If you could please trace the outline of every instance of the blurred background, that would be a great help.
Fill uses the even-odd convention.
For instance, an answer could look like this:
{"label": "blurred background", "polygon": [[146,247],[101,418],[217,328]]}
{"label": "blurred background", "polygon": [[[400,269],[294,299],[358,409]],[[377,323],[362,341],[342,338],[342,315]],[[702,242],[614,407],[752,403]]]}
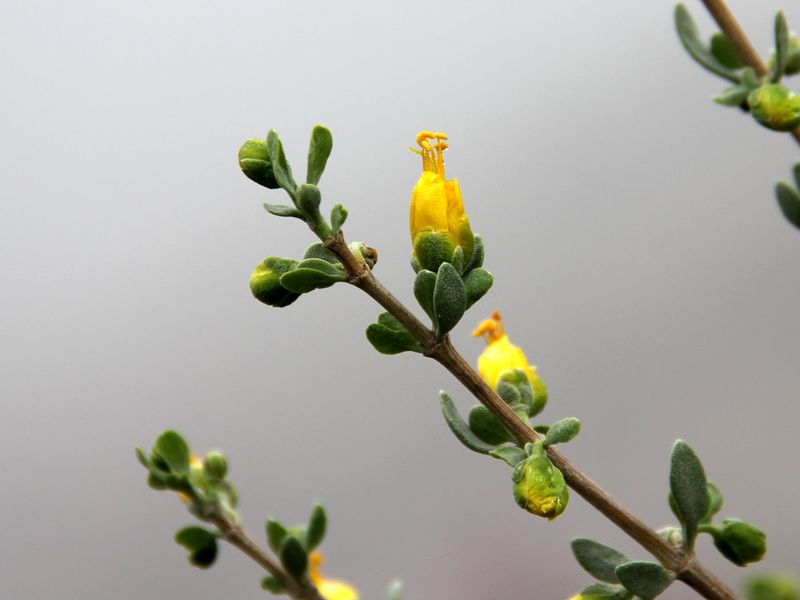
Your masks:
{"label": "blurred background", "polygon": [[[528,516],[512,500],[510,468],[461,448],[440,416],[436,391],[447,388],[464,412],[474,403],[447,373],[417,355],[379,356],[362,334],[381,310],[363,294],[345,284],[303,297],[288,309],[269,309],[251,298],[247,284],[251,270],[267,255],[299,256],[314,239],[299,222],[270,217],[260,205],[285,199],[248,181],[238,170],[235,156],[242,141],[277,128],[298,174],[304,173],[308,134],[317,122],[334,131],[334,151],[322,182],[323,202],[348,206],[347,236],[379,248],[377,274],[403,301],[413,302],[407,213],[420,161],[406,149],[423,128],[449,133],[448,175],[459,179],[473,229],[483,235],[496,285],[452,334],[459,349],[473,361],[484,346],[468,332],[495,307],[503,312],[510,337],[536,364],[551,393],[544,421],[578,415],[585,429],[566,451],[589,474],[654,528],[673,521],[666,502],[668,456],[675,437],[690,441],[725,494],[724,516],[750,519],[769,534],[765,568],[797,568],[797,445],[800,339],[800,235],[780,215],[771,188],[788,175],[799,151],[793,139],[759,128],[749,117],[710,101],[724,84],[691,62],[672,31],[672,1],[475,2],[257,1],[27,1],[0,6],[2,217],[0,221],[0,443],[3,477],[0,579],[3,599],[263,599],[258,567],[229,546],[208,573],[192,569],[171,535],[193,519],[172,495],[150,491],[132,451],[169,427],[181,431],[197,450],[221,448],[228,453],[246,527],[260,541],[266,516],[304,522],[315,499],[324,501],[331,517],[324,574],[356,583],[364,598],[380,598],[392,577],[406,581],[406,599],[568,598],[590,582],[568,550],[571,537],[592,536],[643,560],[646,554],[575,494],[566,513],[553,523]],[[757,48],[767,53],[778,2],[730,1]],[[702,560],[735,586],[747,573],[719,557],[706,535],[698,544]],[[713,29],[699,2],[687,3],[707,36]],[[695,598],[691,590],[677,583],[664,598]],[[785,6],[790,24],[800,27],[799,7]]]}

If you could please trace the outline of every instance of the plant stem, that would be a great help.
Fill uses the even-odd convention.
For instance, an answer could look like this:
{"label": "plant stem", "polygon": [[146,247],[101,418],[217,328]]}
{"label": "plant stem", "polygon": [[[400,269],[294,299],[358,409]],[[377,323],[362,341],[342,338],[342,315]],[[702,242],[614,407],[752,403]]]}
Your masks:
{"label": "plant stem", "polygon": [[[397,319],[423,346],[425,355],[439,362],[505,425],[521,447],[542,437],[514,412],[480,377],[452,345],[448,336],[440,340],[376,279],[369,268],[353,256],[340,231],[339,236],[326,240],[326,245],[341,259],[350,277],[350,283],[362,289]],[[667,568],[675,572],[678,578],[709,600],[737,600],[737,596],[722,582],[709,572],[691,555],[687,555],[680,549],[668,543],[605,491],[555,448],[551,446],[547,451],[554,465],[559,468],[569,486],[653,555]]]}
{"label": "plant stem", "polygon": [[[770,73],[732,13],[727,6],[724,0],[701,0],[722,31],[732,44],[740,60],[747,66],[751,67],[760,79]],[[791,131],[792,136],[800,143],[800,128]]]}
{"label": "plant stem", "polygon": [[230,521],[220,514],[212,513],[204,518],[216,526],[224,540],[240,550],[258,564],[272,576],[279,580],[286,588],[288,595],[296,600],[325,600],[320,594],[315,586],[309,582],[299,582],[290,576],[276,563],[272,560],[268,554],[245,533],[241,526]]}

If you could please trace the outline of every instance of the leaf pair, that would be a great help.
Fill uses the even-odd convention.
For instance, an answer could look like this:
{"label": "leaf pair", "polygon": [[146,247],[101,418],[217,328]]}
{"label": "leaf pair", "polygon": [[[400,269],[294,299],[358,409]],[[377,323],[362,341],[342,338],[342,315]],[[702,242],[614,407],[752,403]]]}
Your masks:
{"label": "leaf pair", "polygon": [[[325,508],[320,504],[316,504],[313,508],[307,525],[289,529],[275,519],[268,519],[265,526],[269,546],[280,558],[282,564],[289,574],[297,580],[301,580],[307,572],[310,552],[314,550],[324,539],[327,529],[327,518]],[[273,578],[267,578],[261,585],[271,591],[281,583]]]}

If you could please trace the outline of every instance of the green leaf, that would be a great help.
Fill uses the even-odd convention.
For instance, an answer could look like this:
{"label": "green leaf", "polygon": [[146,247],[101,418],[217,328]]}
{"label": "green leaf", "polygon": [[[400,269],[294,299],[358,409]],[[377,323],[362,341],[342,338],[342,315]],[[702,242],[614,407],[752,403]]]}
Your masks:
{"label": "green leaf", "polygon": [[268,132],[266,141],[270,160],[275,178],[280,187],[287,191],[294,200],[297,186],[292,176],[291,169],[286,159],[281,142],[276,131],[273,129]]}
{"label": "green leaf", "polygon": [[800,194],[793,188],[784,182],[780,182],[776,185],[775,192],[779,206],[784,216],[791,224],[800,229]]}
{"label": "green leaf", "polygon": [[677,513],[683,527],[683,536],[687,549],[692,550],[698,525],[706,512],[709,502],[705,473],[700,459],[688,444],[682,440],[676,440],[672,450],[669,480],[671,493],[674,500]]}
{"label": "green leaf", "polygon": [[398,580],[393,580],[389,585],[386,592],[387,596],[387,600],[402,600],[403,585],[402,581]]}
{"label": "green leaf", "polygon": [[378,318],[378,322],[370,325],[365,332],[368,340],[378,352],[390,355],[396,354],[407,351],[412,351],[422,353],[424,349],[403,325],[395,318],[388,313],[382,313]]}
{"label": "green leaf", "polygon": [[140,448],[136,446],[135,452],[137,459],[143,466],[149,470],[151,466],[149,459],[144,451]]}
{"label": "green leaf", "polygon": [[721,63],[701,41],[696,25],[687,8],[682,4],[678,4],[675,9],[674,17],[676,30],[684,47],[694,60],[709,71],[734,83],[740,83],[736,73]]}
{"label": "green leaf", "polygon": [[280,580],[272,576],[268,576],[262,579],[261,586],[263,589],[275,595],[283,594],[287,591],[284,583]]}
{"label": "green leaf", "polygon": [[310,517],[306,535],[306,547],[308,551],[315,549],[323,540],[325,536],[327,527],[327,518],[324,506],[320,504],[316,504],[313,509]]}
{"label": "green leaf", "polygon": [[414,285],[414,295],[418,302],[425,312],[431,319],[435,328],[436,319],[433,301],[434,292],[437,278],[436,273],[425,269],[422,269],[417,272]]}
{"label": "green leaf", "polygon": [[741,69],[744,65],[741,61],[735,48],[726,35],[720,31],[711,36],[710,51],[716,59],[727,68],[734,70]]}
{"label": "green leaf", "polygon": [[501,446],[489,452],[490,456],[504,461],[513,468],[528,457],[527,453],[521,448],[514,446]]}
{"label": "green leaf", "polygon": [[279,553],[283,542],[287,534],[287,529],[279,522],[272,519],[267,519],[265,528],[268,544],[274,553]]}
{"label": "green leaf", "polygon": [[488,444],[495,445],[514,440],[513,436],[508,430],[488,408],[481,404],[478,404],[471,409],[468,417],[469,427],[477,437]]}
{"label": "green leaf", "polygon": [[270,214],[281,217],[293,217],[305,221],[305,217],[296,209],[287,205],[280,205],[264,203],[263,206]]}
{"label": "green leaf", "polygon": [[464,268],[464,253],[463,249],[460,245],[455,247],[452,257],[449,262],[450,262],[459,274],[463,272]]}
{"label": "green leaf", "polygon": [[171,430],[163,433],[156,441],[154,449],[163,460],[171,473],[178,475],[188,475],[190,468],[190,453],[188,445],[182,436],[176,432]]}
{"label": "green leaf", "polygon": [[488,454],[495,449],[495,446],[487,444],[482,441],[477,437],[463,420],[459,414],[452,400],[446,392],[440,391],[440,404],[443,416],[448,426],[458,440],[469,449],[481,454]]}
{"label": "green leaf", "polygon": [[489,290],[493,284],[493,277],[491,273],[481,268],[475,268],[468,273],[464,278],[464,285],[466,289],[466,308],[468,309],[484,296]]}
{"label": "green leaf", "polygon": [[330,217],[332,230],[332,235],[337,235],[341,229],[347,218],[348,212],[344,206],[340,204],[337,204],[332,208]]}
{"label": "green leaf", "polygon": [[746,85],[739,84],[729,87],[724,90],[712,100],[721,105],[733,107],[741,107],[746,101],[752,89]]}
{"label": "green leaf", "polygon": [[284,540],[281,546],[279,554],[281,562],[286,570],[297,580],[302,579],[305,575],[308,564],[308,555],[300,542],[296,537],[288,536]]}
{"label": "green leaf", "polygon": [[291,292],[302,294],[317,289],[329,287],[335,283],[346,280],[346,275],[343,270],[322,259],[316,258],[309,258],[301,261],[295,269],[284,274],[280,277],[280,284]]}
{"label": "green leaf", "polygon": [[796,187],[800,189],[800,162],[793,167],[793,175]]}
{"label": "green leaf", "polygon": [[195,566],[202,568],[209,568],[214,562],[218,553],[217,538],[216,533],[197,526],[189,526],[178,531],[175,536],[175,541],[186,548],[189,552],[189,562]]}
{"label": "green leaf", "polygon": [[466,291],[464,283],[453,265],[445,262],[441,264],[437,273],[433,296],[433,303],[436,320],[436,336],[441,339],[456,326],[466,310]]}
{"label": "green leaf", "polygon": [[545,447],[555,444],[567,443],[576,437],[580,431],[581,425],[580,420],[574,417],[570,417],[557,421],[551,425],[543,441]]}
{"label": "green leaf", "polygon": [[587,572],[598,580],[614,584],[620,583],[616,573],[616,568],[629,560],[625,555],[610,547],[588,538],[577,538],[572,540],[571,547],[577,561]]}
{"label": "green leaf", "polygon": [[714,515],[718,514],[723,504],[723,497],[718,487],[712,481],[707,481],[707,486],[709,501],[706,511],[700,523],[710,523]]}
{"label": "green leaf", "polygon": [[305,252],[303,258],[307,259],[311,258],[323,260],[333,265],[342,265],[336,254],[326,247],[321,243],[315,243],[308,247]]}
{"label": "green leaf", "polygon": [[306,182],[312,184],[317,184],[321,177],[332,149],[332,134],[328,129],[320,125],[313,127],[309,147],[307,173]]}
{"label": "green leaf", "polygon": [[624,587],[617,585],[610,585],[603,583],[597,583],[584,588],[579,595],[580,600],[626,600],[630,599],[632,595]]}
{"label": "green leaf", "polygon": [[298,209],[313,223],[319,223],[322,219],[319,208],[321,201],[321,193],[318,187],[312,184],[304,183],[296,189],[296,201]]}
{"label": "green leaf", "polygon": [[787,23],[783,12],[780,11],[776,14],[774,26],[775,45],[776,49],[775,54],[775,64],[772,77],[772,81],[775,83],[779,82],[784,73],[789,50],[789,32]]}
{"label": "green leaf", "polygon": [[275,178],[270,160],[266,141],[262,139],[253,138],[244,142],[239,151],[238,156],[239,165],[243,173],[251,180],[261,185],[271,189],[275,189],[280,187]]}
{"label": "green leaf", "polygon": [[666,589],[675,579],[674,573],[666,569],[659,564],[645,561],[633,561],[622,564],[616,568],[616,575],[625,588],[645,600],[649,600],[656,597]]}
{"label": "green leaf", "polygon": [[506,404],[511,406],[523,403],[521,393],[517,386],[510,382],[508,378],[503,377],[498,380],[496,392]]}
{"label": "green leaf", "polygon": [[469,262],[463,272],[467,274],[476,268],[482,267],[484,259],[484,247],[481,235],[475,234],[473,240],[473,252]]}

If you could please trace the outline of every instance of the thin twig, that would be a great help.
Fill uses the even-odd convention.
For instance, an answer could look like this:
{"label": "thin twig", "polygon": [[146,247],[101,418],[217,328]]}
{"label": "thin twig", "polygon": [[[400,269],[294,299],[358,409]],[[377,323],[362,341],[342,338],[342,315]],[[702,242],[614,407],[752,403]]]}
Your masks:
{"label": "thin twig", "polygon": [[[540,435],[515,413],[480,377],[452,345],[449,338],[439,339],[376,279],[369,268],[353,256],[341,233],[335,238],[330,239],[325,243],[342,261],[350,277],[350,282],[363,290],[395,317],[423,346],[425,355],[437,360],[504,424],[520,445],[540,439]],[[700,564],[694,557],[669,544],[598,485],[555,448],[549,447],[548,452],[553,464],[560,469],[569,486],[653,555],[667,568],[675,572],[678,578],[709,600],[737,600],[735,593]]]}
{"label": "thin twig", "polygon": [[[701,0],[718,25],[733,46],[739,59],[747,66],[751,67],[760,79],[770,73],[739,24],[723,0]],[[791,131],[792,136],[800,143],[800,128]]]}

